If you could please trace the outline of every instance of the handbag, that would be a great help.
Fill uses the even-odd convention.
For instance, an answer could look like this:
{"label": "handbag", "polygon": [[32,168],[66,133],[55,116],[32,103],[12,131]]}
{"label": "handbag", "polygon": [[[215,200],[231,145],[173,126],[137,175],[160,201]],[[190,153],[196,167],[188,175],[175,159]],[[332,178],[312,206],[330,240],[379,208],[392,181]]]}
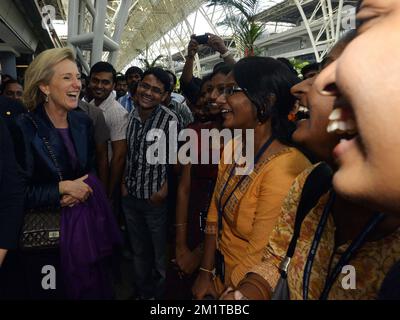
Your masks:
{"label": "handbag", "polygon": [[297,209],[293,234],[285,257],[280,265],[279,269],[281,276],[276,286],[272,295],[271,300],[290,300],[290,292],[287,280],[287,274],[290,263],[296,248],[298,238],[300,234],[301,226],[303,221],[311,209],[315,206],[322,195],[329,191],[331,187],[332,171],[328,165],[322,162],[312,170],[312,171],[308,176],[304,184]]}
{"label": "handbag", "polygon": [[[19,246],[21,250],[36,250],[53,249],[58,248],[60,241],[60,228],[61,208],[54,208],[49,207],[45,208],[36,208],[28,210],[25,214],[21,233]],[[62,174],[58,164],[57,160],[49,142],[45,136],[40,136],[56,168],[59,177],[59,181],[63,180]],[[26,116],[30,119],[37,131],[39,131],[38,125],[31,115],[27,114]]]}

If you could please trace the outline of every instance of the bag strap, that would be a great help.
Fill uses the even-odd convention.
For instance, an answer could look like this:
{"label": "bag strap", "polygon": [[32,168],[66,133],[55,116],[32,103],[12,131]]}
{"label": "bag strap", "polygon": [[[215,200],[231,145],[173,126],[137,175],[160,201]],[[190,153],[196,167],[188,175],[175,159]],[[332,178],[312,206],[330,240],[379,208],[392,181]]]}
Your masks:
{"label": "bag strap", "polygon": [[296,214],[293,236],[292,237],[285,257],[280,266],[281,275],[286,278],[287,271],[290,261],[294,254],[303,221],[312,208],[315,206],[322,195],[329,191],[331,187],[332,171],[330,167],[326,163],[322,162],[311,171],[306,180],[303,186],[301,195]]}
{"label": "bag strap", "polygon": [[[62,181],[63,179],[62,173],[58,164],[57,158],[56,157],[48,140],[47,137],[39,135],[43,142],[56,168],[57,173],[59,177],[59,180]],[[37,123],[33,116],[30,115],[32,114],[26,114],[26,115],[30,120],[35,128],[36,128],[37,132],[39,132],[39,128]]]}

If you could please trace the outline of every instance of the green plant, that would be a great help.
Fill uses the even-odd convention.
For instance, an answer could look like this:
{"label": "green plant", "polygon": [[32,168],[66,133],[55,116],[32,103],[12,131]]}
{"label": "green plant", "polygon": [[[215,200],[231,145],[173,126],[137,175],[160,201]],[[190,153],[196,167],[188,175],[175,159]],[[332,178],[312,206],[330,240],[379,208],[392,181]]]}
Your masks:
{"label": "green plant", "polygon": [[233,29],[235,42],[238,49],[242,50],[245,56],[252,56],[257,54],[254,45],[255,41],[261,36],[265,29],[265,26],[254,19],[255,15],[258,13],[260,5],[260,0],[209,0],[208,6],[220,5],[232,9],[232,14],[226,16],[226,18],[221,22],[217,24],[220,26],[227,26]]}
{"label": "green plant", "polygon": [[302,68],[311,63],[308,61],[303,60],[294,58],[290,59],[290,62],[293,66],[299,75],[301,72]]}
{"label": "green plant", "polygon": [[143,65],[145,69],[146,70],[150,68],[158,66],[162,67],[163,65],[162,61],[161,61],[164,57],[163,55],[159,55],[151,62],[146,58],[142,58],[138,60],[143,64]]}

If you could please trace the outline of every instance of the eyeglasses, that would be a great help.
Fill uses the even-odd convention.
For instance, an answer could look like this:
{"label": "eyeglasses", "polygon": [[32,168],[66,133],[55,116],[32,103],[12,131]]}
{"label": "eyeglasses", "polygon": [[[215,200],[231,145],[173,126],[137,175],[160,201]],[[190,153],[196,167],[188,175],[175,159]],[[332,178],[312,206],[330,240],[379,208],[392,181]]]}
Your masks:
{"label": "eyeglasses", "polygon": [[157,87],[151,86],[148,84],[144,82],[139,82],[138,86],[143,89],[147,91],[147,90],[151,90],[151,92],[155,94],[161,95],[165,92],[161,90],[161,89]]}
{"label": "eyeglasses", "polygon": [[247,89],[239,87],[240,86],[229,86],[231,87],[227,87],[223,88],[222,93],[223,94],[227,97],[231,96],[236,93],[240,92],[244,92],[247,96]]}

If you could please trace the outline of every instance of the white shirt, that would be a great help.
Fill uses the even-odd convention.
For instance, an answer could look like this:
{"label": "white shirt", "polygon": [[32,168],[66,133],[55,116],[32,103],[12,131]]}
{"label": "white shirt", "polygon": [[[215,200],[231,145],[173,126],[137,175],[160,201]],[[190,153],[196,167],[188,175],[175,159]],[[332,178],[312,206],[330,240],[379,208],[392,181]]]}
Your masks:
{"label": "white shirt", "polygon": [[[105,100],[98,106],[103,112],[105,119],[107,125],[110,131],[110,135],[111,141],[126,140],[126,135],[128,120],[128,113],[116,99],[115,101],[115,95],[111,93],[106,100]],[[90,104],[94,104],[94,100],[92,100]]]}
{"label": "white shirt", "polygon": [[[112,158],[112,149],[111,142],[116,141],[122,140],[126,140],[126,136],[128,121],[128,113],[116,99],[115,101],[115,95],[112,91],[106,100],[105,100],[98,106],[103,112],[106,124],[109,129],[110,133],[110,140],[108,144],[108,157],[110,162]],[[94,99],[90,103],[94,105]]]}
{"label": "white shirt", "polygon": [[184,103],[185,101],[185,97],[180,94],[173,92],[171,94],[171,98],[179,103]]}

